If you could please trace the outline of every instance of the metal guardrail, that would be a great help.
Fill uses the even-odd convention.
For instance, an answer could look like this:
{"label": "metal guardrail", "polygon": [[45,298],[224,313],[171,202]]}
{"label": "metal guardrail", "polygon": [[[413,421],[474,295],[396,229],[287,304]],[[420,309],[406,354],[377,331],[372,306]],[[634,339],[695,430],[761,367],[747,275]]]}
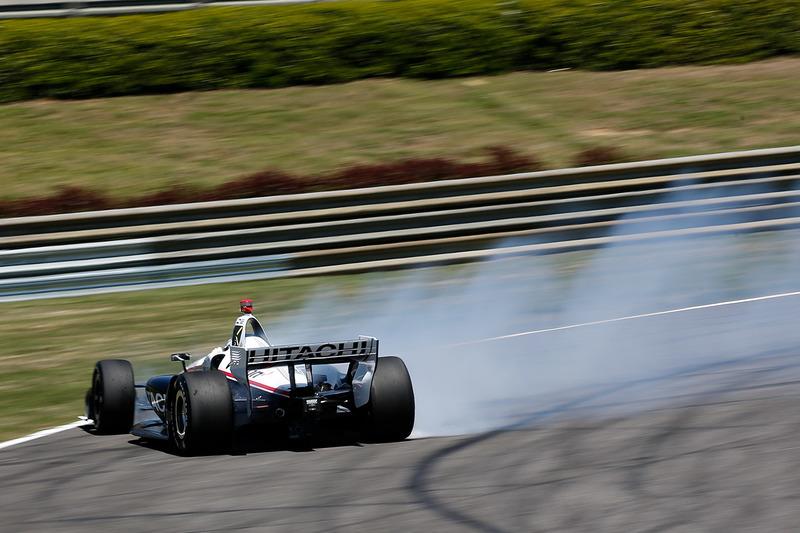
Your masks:
{"label": "metal guardrail", "polygon": [[338,0],[210,0],[206,1],[178,0],[67,0],[0,0],[0,19],[43,18],[57,18],[83,16],[105,16],[171,12],[212,7],[223,7],[270,6],[303,4],[329,2]]}
{"label": "metal guardrail", "polygon": [[0,301],[189,284],[400,267],[423,264],[469,261],[500,254],[547,253],[606,245],[610,242],[800,227],[800,147],[787,148],[574,169],[322,193],[0,220]]}

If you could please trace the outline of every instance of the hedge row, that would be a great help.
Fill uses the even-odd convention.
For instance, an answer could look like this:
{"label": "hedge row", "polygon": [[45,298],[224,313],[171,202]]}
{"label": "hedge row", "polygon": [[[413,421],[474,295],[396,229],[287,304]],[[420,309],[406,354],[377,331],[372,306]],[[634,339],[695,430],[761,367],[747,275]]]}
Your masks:
{"label": "hedge row", "polygon": [[743,62],[800,52],[800,19],[797,0],[404,0],[395,2],[342,2],[295,6],[232,8],[210,8],[173,14],[59,19],[13,20],[0,22],[0,102],[44,97],[79,98],[231,88],[272,88],[292,85],[337,83],[372,77],[437,78],[559,68],[627,69],[673,65]]}

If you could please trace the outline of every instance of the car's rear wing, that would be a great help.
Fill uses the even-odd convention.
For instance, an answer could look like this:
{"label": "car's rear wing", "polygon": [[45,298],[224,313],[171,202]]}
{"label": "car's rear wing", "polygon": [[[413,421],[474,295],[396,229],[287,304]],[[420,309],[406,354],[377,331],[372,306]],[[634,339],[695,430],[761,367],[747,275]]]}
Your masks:
{"label": "car's rear wing", "polygon": [[250,368],[257,366],[266,366],[289,363],[293,364],[323,362],[327,364],[346,362],[354,360],[363,360],[372,356],[377,356],[378,346],[378,341],[375,337],[361,336],[355,340],[332,341],[304,344],[283,345],[246,349],[240,346],[232,346],[231,351],[232,366],[241,364],[246,358],[246,365]]}
{"label": "car's rear wing", "polygon": [[[371,382],[378,354],[378,338],[360,335],[358,339],[300,344],[280,345],[255,348],[247,348],[241,345],[230,346],[231,360],[231,372],[234,377],[247,391],[250,396],[249,374],[251,370],[279,365],[287,365],[290,382],[290,393],[307,395],[308,391],[299,391],[295,381],[295,366],[304,364],[308,383],[312,382],[313,366],[320,364],[348,364],[345,380],[353,391],[356,408],[368,403]],[[248,414],[252,408],[252,398],[248,400]]]}

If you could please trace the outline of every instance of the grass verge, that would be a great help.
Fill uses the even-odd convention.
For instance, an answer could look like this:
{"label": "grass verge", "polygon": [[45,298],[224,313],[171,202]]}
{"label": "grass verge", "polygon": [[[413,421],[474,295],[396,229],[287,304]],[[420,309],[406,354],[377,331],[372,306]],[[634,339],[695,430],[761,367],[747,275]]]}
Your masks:
{"label": "grass verge", "polygon": [[95,360],[109,358],[130,359],[134,364],[137,380],[144,380],[151,375],[176,372],[177,368],[169,360],[169,353],[188,351],[199,357],[224,342],[238,313],[237,300],[249,296],[261,304],[260,318],[276,317],[303,303],[304,296],[316,281],[296,279],[239,284],[226,284],[46,300],[34,302],[4,303],[0,337],[4,339],[5,349],[0,358],[5,377],[0,387],[0,442],[41,429],[70,422],[83,412],[83,395],[88,387]]}
{"label": "grass verge", "polygon": [[735,66],[686,67],[618,72],[585,72],[517,73],[498,76],[437,81],[373,80],[323,87],[294,87],[276,90],[222,91],[75,101],[38,100],[0,106],[0,175],[3,185],[0,199],[45,196],[61,187],[78,186],[118,196],[142,195],[175,187],[208,188],[267,169],[287,172],[308,180],[355,165],[383,163],[410,158],[447,157],[460,162],[483,160],[486,148],[498,145],[535,158],[551,168],[571,167],[578,152],[599,147],[614,147],[637,160],[800,144],[800,83],[798,58],[786,58]]}

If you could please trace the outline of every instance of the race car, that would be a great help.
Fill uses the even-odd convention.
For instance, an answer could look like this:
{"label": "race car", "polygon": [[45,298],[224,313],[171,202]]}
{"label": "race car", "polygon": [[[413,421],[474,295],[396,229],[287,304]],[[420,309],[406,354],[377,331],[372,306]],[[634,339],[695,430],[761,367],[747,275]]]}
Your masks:
{"label": "race car", "polygon": [[[267,433],[294,439],[312,438],[322,426],[341,425],[353,429],[360,440],[378,442],[401,441],[409,436],[414,425],[415,403],[411,379],[403,360],[394,356],[378,357],[378,339],[366,335],[354,339],[284,345],[271,345],[258,319],[252,313],[252,300],[241,300],[241,316],[236,319],[231,337],[223,347],[214,348],[207,356],[192,361],[189,353],[172,354],[171,361],[182,363],[182,371],[176,374],[151,377],[146,383],[135,383],[133,367],[128,360],[108,359],[96,362],[90,388],[86,394],[86,417],[92,421],[98,433],[130,433],[141,438],[171,442],[180,454],[189,455],[226,452],[230,447],[236,431],[246,426],[260,425],[268,429]],[[135,422],[137,390],[144,390],[146,418]]]}

